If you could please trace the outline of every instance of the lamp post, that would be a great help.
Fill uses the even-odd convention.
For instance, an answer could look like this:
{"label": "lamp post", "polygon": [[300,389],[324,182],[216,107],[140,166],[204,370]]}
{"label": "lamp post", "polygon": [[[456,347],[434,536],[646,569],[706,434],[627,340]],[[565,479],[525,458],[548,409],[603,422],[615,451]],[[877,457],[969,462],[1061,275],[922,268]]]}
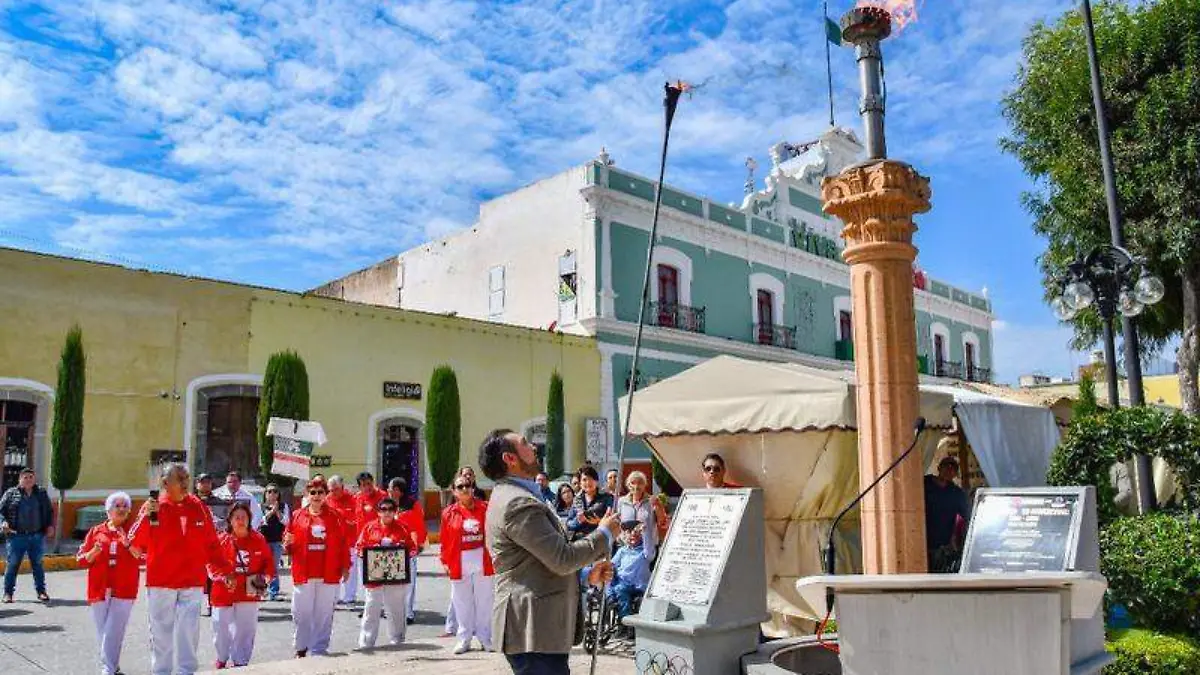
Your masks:
{"label": "lamp post", "polygon": [[[1062,294],[1051,301],[1051,305],[1060,320],[1067,321],[1094,304],[1102,320],[1108,398],[1113,409],[1120,405],[1113,320],[1118,313],[1127,322],[1143,312],[1145,308],[1160,301],[1166,291],[1163,282],[1147,270],[1143,261],[1119,246],[1107,245],[1095,248],[1087,256],[1072,263],[1062,281]],[[1138,473],[1138,493],[1140,510],[1144,513],[1152,509],[1154,504],[1151,468],[1149,459],[1144,453],[1137,453],[1136,458]],[[1127,333],[1126,369],[1137,360],[1136,345],[1130,356]],[[1134,397],[1134,381],[1129,377],[1131,404],[1136,407],[1142,402]]]}
{"label": "lamp post", "polygon": [[[1118,248],[1125,246],[1121,208],[1115,182],[1105,101],[1103,95],[1101,75],[1098,60],[1090,0],[1081,0],[1080,9],[1083,18],[1089,65],[1093,103],[1097,122],[1097,133],[1104,181],[1109,224],[1111,246]],[[1135,407],[1144,404],[1144,395],[1137,328],[1132,315],[1122,313],[1122,328],[1124,339],[1126,370],[1130,393],[1130,404]],[[1140,453],[1136,460],[1136,469],[1140,512],[1145,513],[1153,509],[1154,503],[1152,470],[1148,457]],[[1105,320],[1105,330],[1112,332],[1110,322]],[[1113,363],[1113,355],[1105,353],[1109,363]]]}

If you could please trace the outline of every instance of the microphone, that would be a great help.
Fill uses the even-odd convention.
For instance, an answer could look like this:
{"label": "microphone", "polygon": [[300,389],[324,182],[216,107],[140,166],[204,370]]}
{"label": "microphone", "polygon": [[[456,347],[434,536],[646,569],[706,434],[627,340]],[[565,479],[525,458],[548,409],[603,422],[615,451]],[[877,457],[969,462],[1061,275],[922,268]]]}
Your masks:
{"label": "microphone", "polygon": [[[843,517],[859,503],[914,450],[920,434],[926,427],[926,418],[917,416],[914,426],[914,434],[913,439],[907,449],[868,486],[864,489],[848,504],[837,514],[831,527],[828,538],[825,559],[825,568],[826,574],[831,575],[835,574],[835,558],[834,539],[837,528]],[[826,591],[827,612],[832,613],[834,601],[834,593],[831,588]]]}

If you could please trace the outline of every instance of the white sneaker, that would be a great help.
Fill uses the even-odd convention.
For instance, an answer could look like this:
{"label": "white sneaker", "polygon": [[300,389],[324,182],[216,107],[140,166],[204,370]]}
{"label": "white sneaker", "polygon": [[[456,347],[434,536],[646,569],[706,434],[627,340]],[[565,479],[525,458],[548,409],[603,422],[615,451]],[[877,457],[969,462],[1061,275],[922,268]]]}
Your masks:
{"label": "white sneaker", "polygon": [[460,655],[465,653],[470,650],[470,646],[469,641],[459,641],[452,652],[456,655]]}

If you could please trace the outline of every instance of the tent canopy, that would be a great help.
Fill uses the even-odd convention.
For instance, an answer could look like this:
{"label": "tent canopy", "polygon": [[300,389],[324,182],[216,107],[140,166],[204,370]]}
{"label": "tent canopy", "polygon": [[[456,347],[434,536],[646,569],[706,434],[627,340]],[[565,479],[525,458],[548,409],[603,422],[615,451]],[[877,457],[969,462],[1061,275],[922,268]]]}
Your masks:
{"label": "tent canopy", "polygon": [[[855,378],[853,371],[830,371],[797,364],[755,361],[729,356],[718,356],[637,392],[628,431],[634,436],[666,436],[680,434],[723,434],[749,432],[856,429]],[[922,388],[919,414],[925,418],[929,427],[949,428],[951,424],[953,397],[946,393]],[[625,412],[626,396],[621,398],[620,411]]]}

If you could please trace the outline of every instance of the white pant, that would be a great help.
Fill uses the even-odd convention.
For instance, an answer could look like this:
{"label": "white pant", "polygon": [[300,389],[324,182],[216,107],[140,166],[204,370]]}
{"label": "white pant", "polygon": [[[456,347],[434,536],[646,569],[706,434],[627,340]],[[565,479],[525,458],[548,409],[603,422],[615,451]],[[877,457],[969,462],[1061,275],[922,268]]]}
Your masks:
{"label": "white pant", "polygon": [[231,665],[243,666],[249,663],[253,651],[256,633],[258,613],[258,601],[236,603],[229,607],[214,607],[212,617],[213,638],[217,661]]}
{"label": "white pant", "polygon": [[358,585],[361,574],[361,558],[352,550],[350,553],[350,567],[351,571],[347,580],[341,584],[339,589],[338,600],[345,603],[350,603],[355,601],[357,597]]}
{"label": "white pant", "polygon": [[106,600],[90,604],[90,609],[95,626],[99,649],[100,671],[102,675],[114,675],[119,669],[120,655],[128,622],[134,601],[129,599],[118,599],[110,597]]}
{"label": "white pant", "polygon": [[359,640],[359,648],[371,648],[375,646],[380,625],[382,612],[386,608],[390,625],[391,644],[396,645],[404,642],[406,630],[406,609],[408,591],[407,584],[399,584],[365,589],[366,601],[364,609]]}
{"label": "white pant", "polygon": [[327,653],[331,638],[335,603],[338,585],[325,583],[318,580],[310,580],[304,584],[294,587],[291,606],[295,628],[294,639],[294,650],[299,651],[306,651],[311,655],[322,655]]}
{"label": "white pant", "polygon": [[415,618],[415,593],[417,585],[418,560],[419,556],[413,555],[411,558],[410,573],[411,571],[411,581],[408,585],[407,610],[407,619],[411,620]]}
{"label": "white pant", "polygon": [[191,675],[197,671],[197,652],[199,640],[199,615],[204,592],[203,587],[184,589],[148,588],[151,648],[151,670],[154,675],[171,675],[172,671],[177,675]]}
{"label": "white pant", "polygon": [[457,634],[458,628],[457,618],[455,614],[453,599],[452,598],[448,604],[446,616],[444,632],[450,635],[454,635]]}
{"label": "white pant", "polygon": [[459,626],[457,636],[459,641],[468,641],[473,637],[477,638],[486,651],[491,649],[491,625],[493,594],[493,578],[484,576],[482,566],[482,548],[462,553],[462,579],[451,581],[451,600]]}

